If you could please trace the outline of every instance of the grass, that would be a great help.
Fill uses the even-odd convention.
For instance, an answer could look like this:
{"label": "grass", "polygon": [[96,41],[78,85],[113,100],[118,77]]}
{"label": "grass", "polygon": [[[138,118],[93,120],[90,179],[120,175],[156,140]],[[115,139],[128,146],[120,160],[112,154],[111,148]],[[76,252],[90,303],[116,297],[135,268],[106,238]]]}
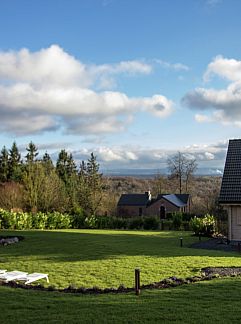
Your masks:
{"label": "grass", "polygon": [[133,294],[127,294],[117,295],[113,294],[103,295],[85,295],[30,291],[5,287],[0,287],[0,303],[1,307],[0,318],[0,322],[4,324],[20,323],[174,323],[240,323],[241,315],[240,301],[241,289],[241,278],[226,278],[205,282],[201,282],[190,285],[181,286],[174,288],[161,290],[145,291],[138,297]]}
{"label": "grass", "polygon": [[[238,253],[192,249],[188,247],[192,242],[199,240],[188,233],[170,232],[88,230],[64,230],[62,231],[24,231],[18,232],[2,231],[0,235],[22,235],[26,238],[19,243],[0,248],[0,268],[11,270],[16,269],[29,272],[45,272],[49,274],[51,285],[60,288],[66,287],[70,284],[77,286],[94,287],[118,287],[121,283],[132,288],[135,267],[141,267],[141,283],[148,283],[172,276],[184,277],[197,275],[202,267],[211,266],[241,266],[241,259]],[[56,293],[56,292],[31,291],[0,286],[0,323],[148,323],[168,323],[172,322],[181,323],[240,323],[241,315],[240,301],[241,289],[241,278],[226,278],[211,281],[207,281],[168,289],[142,291],[140,296],[136,297],[133,293],[127,294],[87,295]],[[179,237],[183,236],[183,247],[180,247]]]}
{"label": "grass", "polygon": [[[201,268],[208,266],[241,266],[241,259],[238,253],[232,253],[194,249],[188,247],[191,243],[197,241],[197,238],[191,236],[190,233],[168,232],[128,231],[90,230],[64,230],[62,231],[28,231],[14,232],[2,231],[6,235],[23,235],[26,239],[17,244],[1,247],[0,268],[11,270],[17,269],[28,272],[43,272],[49,274],[50,284],[58,288],[64,288],[69,285],[89,287],[97,286],[101,288],[108,287],[118,287],[121,283],[128,287],[132,287],[135,267],[141,268],[141,283],[145,284],[160,280],[170,276],[185,277],[199,274]],[[183,235],[183,247],[180,247],[179,239]]]}

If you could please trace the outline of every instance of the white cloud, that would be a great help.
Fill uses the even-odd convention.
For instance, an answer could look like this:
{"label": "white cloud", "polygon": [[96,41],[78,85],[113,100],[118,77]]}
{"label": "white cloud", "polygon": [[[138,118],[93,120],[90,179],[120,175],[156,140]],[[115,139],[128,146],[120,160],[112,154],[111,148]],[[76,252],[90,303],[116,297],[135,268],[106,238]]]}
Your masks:
{"label": "white cloud", "polygon": [[139,74],[150,74],[152,71],[152,67],[151,65],[141,61],[135,60],[131,61],[122,61],[118,63],[112,64],[105,64],[97,66],[94,65],[90,67],[92,73],[97,74],[101,73],[101,74],[105,73],[110,74],[117,74],[124,73],[132,75]]}
{"label": "white cloud", "polygon": [[217,76],[228,81],[229,83],[226,88],[221,89],[209,88],[197,88],[187,93],[182,100],[185,105],[192,109],[196,109],[204,111],[211,110],[212,114],[207,116],[203,114],[197,114],[195,117],[196,121],[201,122],[218,122],[224,125],[233,125],[239,127],[241,126],[241,61],[233,59],[228,59],[218,55],[208,66],[204,76],[204,81],[211,81],[213,76]]}
{"label": "white cloud", "polygon": [[94,152],[102,168],[133,168],[162,169],[167,168],[167,159],[180,151],[188,157],[188,158],[195,159],[200,167],[211,167],[215,168],[223,166],[227,147],[227,141],[222,141],[215,144],[192,145],[187,147],[183,147],[176,150],[169,150],[162,148],[157,149],[149,148],[125,146],[114,147],[102,146],[86,148],[73,152],[73,156],[78,162],[89,158],[91,152]]}
{"label": "white cloud", "polygon": [[189,67],[188,66],[181,63],[172,63],[164,61],[159,59],[155,59],[154,61],[162,67],[173,70],[178,71],[188,71],[189,69]]}
{"label": "white cloud", "polygon": [[220,55],[215,57],[213,61],[209,64],[206,71],[204,75],[204,80],[208,82],[213,75],[217,75],[230,81],[240,81],[241,77],[241,61],[240,61],[233,59],[228,59],[224,57]]}
{"label": "white cloud", "polygon": [[149,64],[148,64],[143,61],[135,60],[130,61],[122,61],[118,63],[109,64],[95,65],[91,65],[88,67],[88,71],[92,78],[95,82],[97,89],[111,89],[117,86],[116,80],[114,76],[123,74],[123,75],[131,77],[143,74],[144,75],[148,75],[153,71],[153,67]]}
{"label": "white cloud", "polygon": [[86,65],[67,53],[57,45],[52,46],[34,53],[24,49],[18,51],[0,52],[0,112],[4,119],[0,126],[0,131],[21,135],[50,130],[62,129],[69,133],[82,134],[94,134],[121,131],[131,122],[133,114],[141,110],[148,112],[160,118],[168,116],[173,110],[173,103],[162,95],[154,95],[150,97],[129,97],[124,93],[116,91],[94,91],[97,82],[102,87],[109,87],[114,82],[114,76],[121,74],[130,76],[140,74],[150,74],[153,68],[144,62],[136,60],[132,61],[124,61],[115,64],[93,65]]}
{"label": "white cloud", "polygon": [[17,52],[12,51],[6,52],[0,52],[0,79],[6,79],[12,82],[29,82],[29,83],[41,86],[46,85],[62,85],[68,86],[77,83],[82,86],[87,86],[90,82],[85,65],[80,62],[70,55],[57,45],[53,45],[46,49],[43,49],[37,52],[31,52],[27,49],[23,49]]}
{"label": "white cloud", "polygon": [[215,156],[214,154],[209,152],[205,152],[204,154],[207,160],[212,160],[216,157]]}

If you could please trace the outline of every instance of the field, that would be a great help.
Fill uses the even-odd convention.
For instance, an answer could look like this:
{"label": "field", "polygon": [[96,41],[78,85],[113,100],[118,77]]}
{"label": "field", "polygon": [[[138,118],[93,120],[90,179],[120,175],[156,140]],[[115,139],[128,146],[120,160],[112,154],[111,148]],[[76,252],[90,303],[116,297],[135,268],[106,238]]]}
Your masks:
{"label": "field", "polygon": [[[63,288],[69,285],[91,287],[118,287],[121,283],[128,287],[133,287],[135,267],[141,268],[141,283],[150,283],[170,276],[185,277],[199,274],[202,267],[209,266],[241,266],[241,259],[238,253],[229,253],[196,249],[192,249],[187,246],[198,240],[189,233],[133,231],[72,230],[70,231],[46,231],[2,232],[1,235],[22,235],[26,238],[18,244],[1,247],[0,268],[11,270],[17,269],[28,272],[44,272],[49,274],[50,284],[58,288]],[[41,322],[56,323],[112,323],[116,322],[135,323],[166,321],[174,321],[187,323],[218,322],[240,322],[241,314],[239,303],[239,297],[241,293],[241,278],[227,278],[162,290],[142,291],[141,296],[137,297],[132,293],[128,294],[88,295],[74,295],[50,292],[27,291],[5,287],[0,287],[0,303],[1,307],[0,318],[1,323]],[[179,242],[179,237],[183,236],[183,248]]]}

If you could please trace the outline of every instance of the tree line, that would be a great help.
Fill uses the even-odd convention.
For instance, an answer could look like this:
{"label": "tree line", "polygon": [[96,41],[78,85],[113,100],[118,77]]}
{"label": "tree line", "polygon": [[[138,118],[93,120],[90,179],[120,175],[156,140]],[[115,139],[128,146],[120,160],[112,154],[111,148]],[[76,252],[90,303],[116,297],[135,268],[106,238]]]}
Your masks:
{"label": "tree line", "polygon": [[40,159],[37,146],[31,141],[26,148],[26,155],[22,157],[15,141],[9,150],[4,146],[1,151],[0,156],[0,207],[8,209],[22,209],[33,212],[42,211],[47,212],[51,211],[70,212],[80,211],[88,215],[96,214],[95,213],[102,200],[102,185],[103,187],[102,175],[99,171],[99,165],[97,161],[96,156],[92,153],[87,161],[82,161],[78,167],[73,158],[72,154],[63,149],[59,153],[55,166],[47,151]]}

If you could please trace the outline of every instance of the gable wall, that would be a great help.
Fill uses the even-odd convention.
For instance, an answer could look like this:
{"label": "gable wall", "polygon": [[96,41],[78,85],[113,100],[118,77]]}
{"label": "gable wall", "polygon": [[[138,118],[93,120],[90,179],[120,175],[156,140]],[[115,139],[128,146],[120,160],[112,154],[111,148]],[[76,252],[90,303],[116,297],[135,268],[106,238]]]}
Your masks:
{"label": "gable wall", "polygon": [[231,209],[231,240],[236,240],[241,241],[241,206],[232,206]]}
{"label": "gable wall", "polygon": [[160,207],[163,206],[166,208],[166,213],[169,213],[179,211],[180,209],[166,200],[162,198],[161,199],[151,205],[152,206],[147,207],[146,214],[149,216],[160,216]]}

